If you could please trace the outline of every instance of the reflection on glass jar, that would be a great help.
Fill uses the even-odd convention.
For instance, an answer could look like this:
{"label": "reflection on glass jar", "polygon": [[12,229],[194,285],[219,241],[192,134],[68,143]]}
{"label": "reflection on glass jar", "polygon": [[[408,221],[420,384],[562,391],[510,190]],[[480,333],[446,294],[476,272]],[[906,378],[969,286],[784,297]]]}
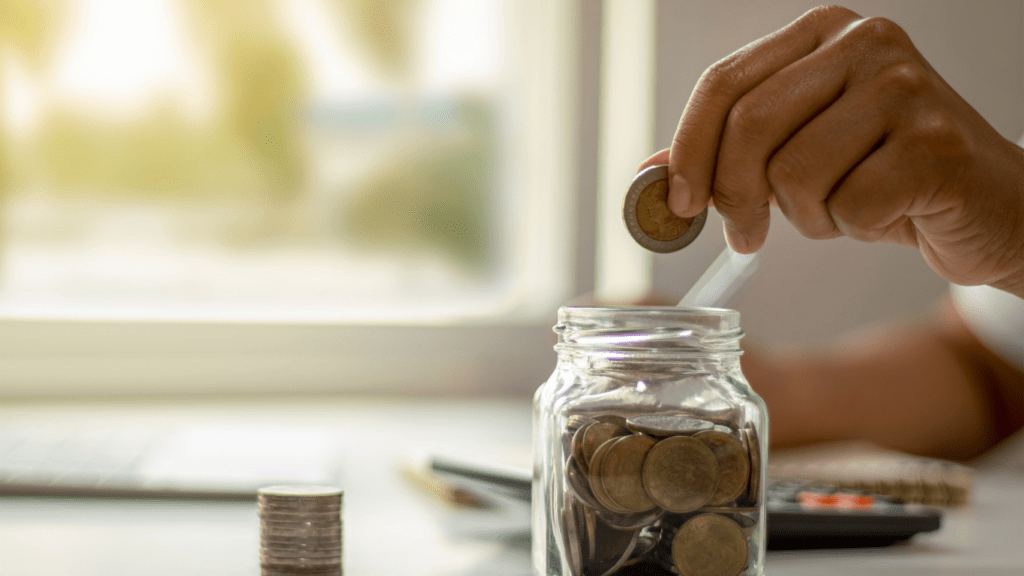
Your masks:
{"label": "reflection on glass jar", "polygon": [[767,415],[764,403],[749,387],[740,369],[739,313],[724,309],[659,307],[563,307],[558,312],[558,363],[550,379],[537,390],[534,400],[533,562],[536,575],[599,576],[618,574],[679,574],[683,576],[761,576],[765,551],[764,464],[767,442]]}

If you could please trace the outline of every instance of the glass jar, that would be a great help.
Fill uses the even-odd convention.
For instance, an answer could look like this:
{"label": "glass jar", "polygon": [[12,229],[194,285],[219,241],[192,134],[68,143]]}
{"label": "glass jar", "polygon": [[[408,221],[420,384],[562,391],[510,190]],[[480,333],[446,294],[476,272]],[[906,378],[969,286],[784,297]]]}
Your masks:
{"label": "glass jar", "polygon": [[538,389],[534,398],[533,564],[535,574],[547,576],[601,576],[617,574],[680,574],[684,576],[761,576],[766,544],[764,497],[767,414],[763,401],[751,390],[740,369],[739,312],[724,309],[663,307],[562,307],[558,313],[558,361],[551,378]]}

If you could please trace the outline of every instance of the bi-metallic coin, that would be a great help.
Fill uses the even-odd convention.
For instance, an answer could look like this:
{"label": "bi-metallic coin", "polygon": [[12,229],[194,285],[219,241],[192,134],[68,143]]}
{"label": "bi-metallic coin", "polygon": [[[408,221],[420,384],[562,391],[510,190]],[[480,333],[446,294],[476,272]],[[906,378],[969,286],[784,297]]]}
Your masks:
{"label": "bi-metallic coin", "polygon": [[680,218],[670,211],[667,204],[668,188],[668,165],[658,165],[649,167],[636,175],[625,196],[623,208],[623,216],[628,231],[638,244],[651,251],[661,253],[674,252],[690,244],[697,236],[703,227],[707,217],[707,207],[694,218]]}

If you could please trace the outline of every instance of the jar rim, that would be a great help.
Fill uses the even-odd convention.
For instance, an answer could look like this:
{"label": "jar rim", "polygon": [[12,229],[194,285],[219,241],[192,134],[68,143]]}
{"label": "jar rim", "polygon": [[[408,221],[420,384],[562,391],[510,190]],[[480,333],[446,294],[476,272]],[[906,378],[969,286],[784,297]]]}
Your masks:
{"label": "jar rim", "polygon": [[648,319],[652,321],[669,321],[673,320],[681,322],[699,319],[704,321],[700,323],[710,326],[707,322],[717,319],[719,324],[716,328],[722,330],[730,330],[739,328],[740,313],[734,309],[705,307],[655,306],[561,306],[558,311],[558,323],[579,319],[591,318],[595,320],[602,319],[612,315],[619,319]]}
{"label": "jar rim", "polygon": [[560,337],[555,351],[572,349],[621,353],[639,352],[650,353],[741,353],[737,343],[744,334],[739,325],[739,312],[732,309],[697,307],[645,306],[564,306],[558,310],[558,323],[553,329]]}

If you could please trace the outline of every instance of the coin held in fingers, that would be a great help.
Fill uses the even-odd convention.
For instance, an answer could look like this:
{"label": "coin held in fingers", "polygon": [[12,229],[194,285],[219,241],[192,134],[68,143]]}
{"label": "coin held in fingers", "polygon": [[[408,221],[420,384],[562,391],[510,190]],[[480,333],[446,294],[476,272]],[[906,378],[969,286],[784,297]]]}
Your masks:
{"label": "coin held in fingers", "polygon": [[670,211],[667,204],[668,190],[668,165],[656,165],[648,168],[637,174],[627,192],[624,200],[623,215],[626,226],[632,237],[643,247],[653,252],[664,253],[674,252],[690,244],[697,236],[703,227],[707,217],[707,208],[693,218],[680,218]]}

